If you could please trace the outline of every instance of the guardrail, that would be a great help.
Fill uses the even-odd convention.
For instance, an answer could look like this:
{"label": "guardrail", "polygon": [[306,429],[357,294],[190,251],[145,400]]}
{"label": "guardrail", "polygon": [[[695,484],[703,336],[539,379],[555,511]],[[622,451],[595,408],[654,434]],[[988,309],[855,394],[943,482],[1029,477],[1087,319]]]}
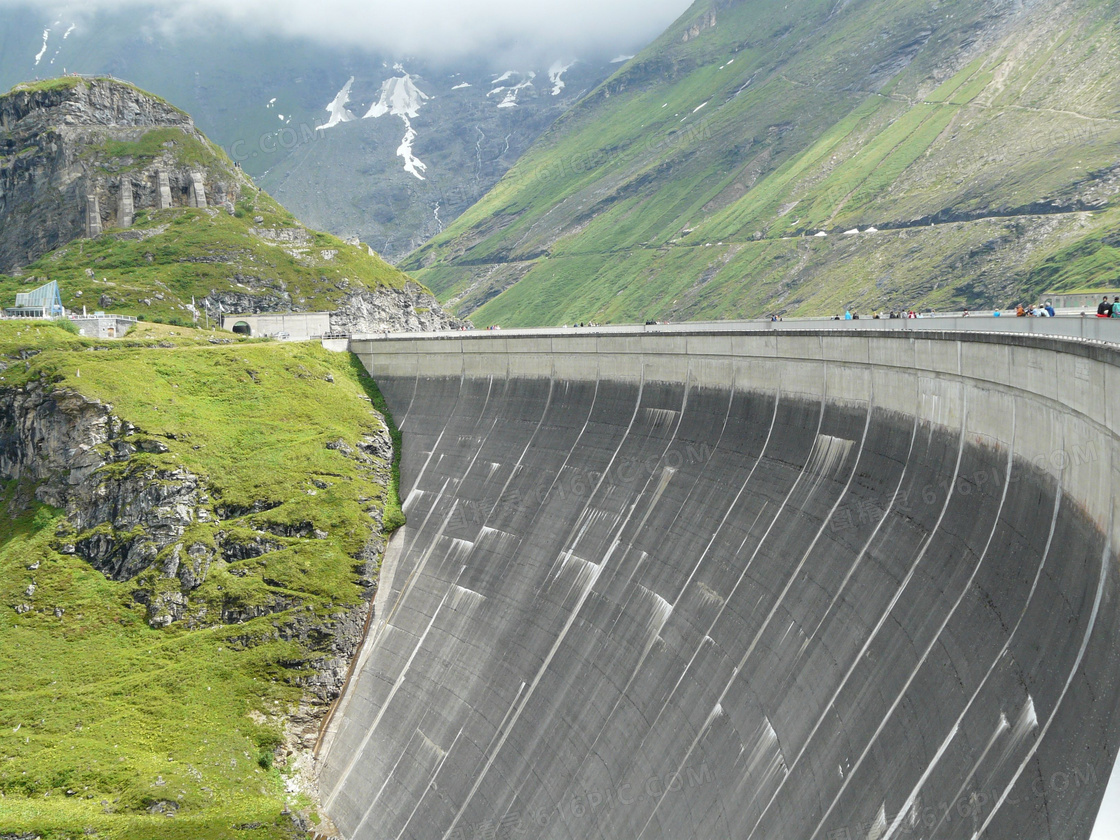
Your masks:
{"label": "guardrail", "polygon": [[83,320],[112,319],[120,321],[137,322],[138,318],[134,316],[130,316],[111,313],[105,313],[101,312],[80,314],[69,312],[65,317],[71,320]]}
{"label": "guardrail", "polygon": [[351,337],[363,340],[395,340],[472,337],[497,339],[520,336],[602,335],[678,334],[705,332],[778,332],[790,330],[885,331],[902,332],[943,331],[1022,334],[1120,344],[1120,319],[1072,316],[1042,317],[936,315],[917,318],[836,320],[829,318],[800,318],[774,322],[769,320],[690,322],[676,324],[622,325],[520,329],[480,329],[418,333],[378,333]]}

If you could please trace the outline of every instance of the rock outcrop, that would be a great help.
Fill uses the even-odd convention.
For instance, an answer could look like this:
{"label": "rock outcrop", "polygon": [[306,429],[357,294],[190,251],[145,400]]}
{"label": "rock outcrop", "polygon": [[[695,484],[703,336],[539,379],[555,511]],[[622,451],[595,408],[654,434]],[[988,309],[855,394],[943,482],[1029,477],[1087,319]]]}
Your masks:
{"label": "rock outcrop", "polygon": [[330,316],[332,331],[336,333],[353,334],[384,332],[429,332],[457,329],[467,323],[446,313],[432,294],[418,284],[408,283],[403,289],[383,288],[374,291],[362,290],[350,294]]}
{"label": "rock outcrop", "polygon": [[18,123],[22,128],[42,132],[60,124],[72,126],[133,127],[177,126],[193,130],[193,121],[186,113],[153,96],[144,93],[131,85],[107,78],[84,79],[76,77],[68,77],[45,86],[31,85],[16,88],[0,100],[0,131],[13,131]]}
{"label": "rock outcrop", "polygon": [[[225,506],[211,491],[205,479],[174,463],[167,442],[147,434],[113,413],[112,407],[69,390],[54,389],[38,379],[20,388],[0,388],[0,479],[21,482],[41,502],[66,512],[66,525],[59,533],[58,551],[79,556],[108,577],[121,581],[133,580],[155,568],[161,580],[178,580],[181,590],[168,600],[166,588],[158,595],[139,592],[139,599],[148,605],[153,625],[164,625],[187,617],[189,594],[202,585],[213,562],[234,562],[289,547],[291,540],[324,538],[312,522],[278,525],[253,519],[276,505],[263,500],[247,508]],[[355,449],[342,442],[327,445],[360,464],[371,479],[385,485],[394,447],[384,426]],[[279,601],[247,611],[223,607],[220,616],[192,613],[196,623],[231,623],[292,608],[293,603]],[[357,556],[367,586],[372,586],[382,544],[379,535]],[[210,524],[210,538],[184,538],[192,524]],[[380,534],[382,521],[380,508],[369,510],[375,533]]]}
{"label": "rock outcrop", "polygon": [[[15,481],[39,501],[65,511],[66,517],[56,536],[56,550],[81,557],[112,580],[134,582],[133,598],[147,608],[149,624],[160,628],[181,620],[191,627],[238,624],[261,616],[286,614],[275,621],[274,638],[300,642],[308,658],[292,662],[292,681],[306,692],[294,725],[296,748],[313,744],[319,721],[343,687],[352,657],[365,634],[384,545],[381,508],[370,508],[373,536],[355,557],[357,574],[369,597],[358,604],[325,614],[303,609],[298,593],[275,592],[267,602],[244,605],[234,601],[215,603],[193,597],[215,567],[289,548],[295,540],[324,538],[312,525],[272,528],[254,519],[274,506],[264,500],[247,508],[228,507],[215,497],[204,478],[172,463],[168,444],[114,414],[112,406],[36,380],[22,387],[0,388],[0,479]],[[382,485],[388,482],[394,444],[384,424],[354,447],[341,440],[326,445],[357,463],[370,479]],[[11,608],[22,614],[48,606],[36,604],[34,583]],[[260,643],[259,635],[231,636],[231,643],[249,645]]]}
{"label": "rock outcrop", "polygon": [[[430,292],[416,282],[408,282],[401,288],[383,287],[371,289],[353,285],[330,315],[331,332],[341,334],[362,334],[384,332],[432,332],[458,329],[468,322],[448,314]],[[215,290],[200,301],[200,306],[214,312],[234,312],[248,315],[272,312],[298,311],[288,290],[279,282],[258,277],[236,274],[233,280],[248,291]]]}
{"label": "rock outcrop", "polygon": [[[198,477],[180,467],[171,467],[142,456],[167,453],[167,445],[140,432],[133,425],[113,415],[110,407],[67,390],[53,390],[37,380],[21,388],[0,390],[0,477],[33,485],[36,499],[65,511],[72,533],[59,550],[79,555],[107,576],[117,580],[131,580],[154,563],[159,555],[176,544],[192,522],[210,517],[207,495]],[[184,586],[201,583],[196,572],[193,580],[184,576]]]}
{"label": "rock outcrop", "polygon": [[[212,147],[187,114],[131,85],[111,79],[68,77],[45,85],[18,87],[0,99],[0,273],[8,273],[79,237],[100,235],[103,231],[131,226],[136,210],[151,208],[224,206],[229,212],[248,179],[218,154],[206,155],[206,165],[200,168],[190,152]],[[150,132],[161,131],[154,141]]]}

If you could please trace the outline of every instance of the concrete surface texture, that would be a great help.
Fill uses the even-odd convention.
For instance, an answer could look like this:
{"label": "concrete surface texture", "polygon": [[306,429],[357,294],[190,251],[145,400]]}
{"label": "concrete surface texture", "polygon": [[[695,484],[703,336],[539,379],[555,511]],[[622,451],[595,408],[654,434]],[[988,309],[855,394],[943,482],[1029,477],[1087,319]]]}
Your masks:
{"label": "concrete surface texture", "polygon": [[120,227],[127,228],[132,226],[135,218],[135,205],[131,177],[127,174],[120,177],[117,220]]}
{"label": "concrete surface texture", "polygon": [[71,322],[77,327],[80,334],[84,336],[104,339],[124,337],[136,325],[136,318],[128,316],[94,314],[87,316],[70,316]]}
{"label": "concrete surface texture", "polygon": [[1025,336],[802,331],[780,333],[406,338],[351,343],[380,384],[404,435],[402,493],[408,518],[383,573],[375,623],[321,754],[325,810],[348,838],[798,838],[802,840],[894,840],[898,838],[1090,838],[1120,738],[1118,527],[1120,352],[1102,345]]}
{"label": "concrete surface texture", "polygon": [[329,312],[285,312],[283,313],[265,313],[223,314],[222,319],[222,329],[234,331],[242,331],[254,337],[272,336],[284,340],[304,341],[314,338],[319,338],[331,332]]}

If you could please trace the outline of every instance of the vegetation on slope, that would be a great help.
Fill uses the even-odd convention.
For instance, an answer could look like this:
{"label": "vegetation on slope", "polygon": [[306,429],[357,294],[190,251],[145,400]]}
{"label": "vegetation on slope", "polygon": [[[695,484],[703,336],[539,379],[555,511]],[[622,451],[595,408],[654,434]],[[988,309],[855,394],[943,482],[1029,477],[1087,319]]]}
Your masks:
{"label": "vegetation on slope", "polygon": [[13,86],[7,93],[22,92],[32,92],[62,90],[72,90],[79,84],[80,78],[72,76],[65,76],[20,83]]}
{"label": "vegetation on slope", "polygon": [[[785,5],[748,0],[730,3],[701,0],[662,37],[554,126],[485,198],[403,265],[480,324],[546,324],[584,320],[748,316],[774,311],[821,314],[848,307],[1002,305],[1036,293],[1048,274],[1042,263],[1085,239],[1113,237],[1120,228],[1118,91],[1111,80],[1120,46],[1115,29],[1116,3],[1095,0],[1017,10],[969,0],[931,5],[911,0],[844,3],[803,0]],[[1081,286],[1113,281],[1107,269],[1085,263],[1064,281]]]}
{"label": "vegetation on slope", "polygon": [[[78,239],[40,258],[15,277],[0,275],[0,297],[13,302],[15,292],[53,279],[59,282],[65,306],[72,311],[97,309],[175,323],[193,320],[192,301],[201,312],[203,298],[237,296],[251,308],[256,298],[264,309],[331,310],[345,294],[363,289],[402,288],[409,278],[359,246],[349,245],[331,235],[307,230],[264,192],[248,193],[238,204],[234,216],[215,209],[176,209],[140,211],[133,227],[125,231],[111,229],[96,239]],[[289,235],[295,236],[285,241],[270,237]]]}
{"label": "vegetation on slope", "polygon": [[226,159],[225,153],[217,147],[175,127],[165,127],[146,130],[135,139],[129,140],[106,138],[89,150],[90,156],[98,160],[101,170],[107,174],[118,174],[144,168],[163,155],[169,147],[174,147],[176,162],[181,165],[191,167],[204,167],[213,162],[214,158]]}
{"label": "vegetation on slope", "polygon": [[[0,493],[0,684],[0,836],[163,838],[290,837],[297,833],[287,812],[310,805],[286,793],[281,723],[304,696],[314,661],[324,653],[321,628],[362,601],[369,572],[356,557],[376,534],[382,510],[387,530],[401,521],[395,486],[346,454],[381,425],[370,404],[381,400],[373,384],[349,355],[331,355],[317,346],[246,342],[217,345],[160,329],[158,338],[99,344],[46,324],[0,323],[1,388],[43,381],[112,404],[112,413],[136,425],[136,436],[160,441],[167,449],[143,458],[186,469],[201,477],[227,518],[196,524],[188,539],[200,542],[248,538],[273,524],[311,523],[314,537],[276,537],[273,550],[241,561],[218,554],[190,603],[203,619],[154,630],[136,592],[166,585],[157,565],[130,582],[111,581],[76,556],[59,551],[74,536],[64,514],[33,501],[32,487],[9,481]],[[252,606],[279,603],[287,608],[229,626],[216,619],[222,610],[251,614]]]}

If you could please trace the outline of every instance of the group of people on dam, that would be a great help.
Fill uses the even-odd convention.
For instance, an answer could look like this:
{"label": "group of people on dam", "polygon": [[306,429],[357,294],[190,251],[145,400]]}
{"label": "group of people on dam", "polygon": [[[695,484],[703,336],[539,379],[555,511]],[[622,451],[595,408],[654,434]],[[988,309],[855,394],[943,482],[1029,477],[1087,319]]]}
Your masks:
{"label": "group of people on dam", "polygon": [[1120,318],[1120,296],[1115,296],[1111,304],[1106,294],[1098,306],[1097,313],[1097,317],[1102,318]]}

